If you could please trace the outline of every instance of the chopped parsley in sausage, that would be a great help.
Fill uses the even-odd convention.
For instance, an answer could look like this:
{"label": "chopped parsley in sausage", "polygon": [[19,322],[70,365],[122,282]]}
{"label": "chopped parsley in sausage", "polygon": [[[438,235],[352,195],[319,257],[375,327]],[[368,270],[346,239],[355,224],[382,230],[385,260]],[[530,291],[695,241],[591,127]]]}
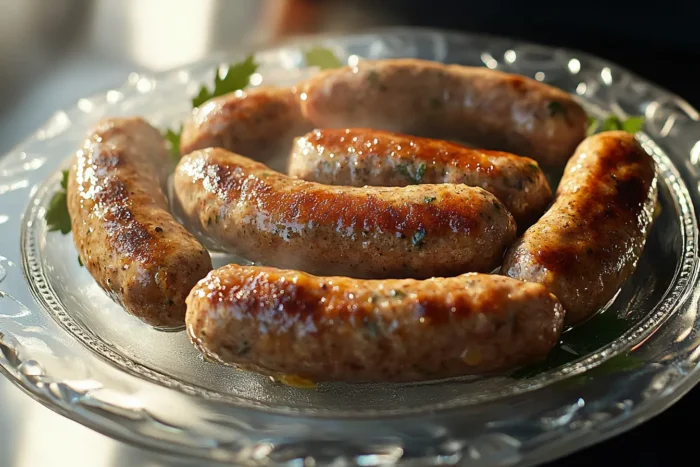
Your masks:
{"label": "chopped parsley in sausage", "polygon": [[417,166],[414,173],[410,172],[408,165],[402,164],[396,166],[397,171],[400,173],[410,181],[415,184],[420,184],[425,173],[426,167],[427,167],[426,163],[422,163]]}
{"label": "chopped parsley in sausage", "polygon": [[425,237],[427,233],[425,229],[421,227],[413,234],[412,238],[412,242],[413,246],[421,246]]}

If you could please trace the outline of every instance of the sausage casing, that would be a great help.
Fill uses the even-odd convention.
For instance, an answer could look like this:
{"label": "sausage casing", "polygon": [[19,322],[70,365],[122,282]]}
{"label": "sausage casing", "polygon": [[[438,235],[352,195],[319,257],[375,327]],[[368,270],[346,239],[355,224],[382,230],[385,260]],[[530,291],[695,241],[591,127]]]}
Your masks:
{"label": "sausage casing", "polygon": [[302,179],[331,185],[364,186],[403,186],[422,183],[430,184],[453,183],[480,187],[495,195],[513,215],[520,229],[528,226],[542,214],[552,199],[552,192],[542,170],[534,160],[503,152],[475,149],[448,142],[376,130],[355,128],[351,129],[318,129],[295,139],[288,166],[288,174]]}
{"label": "sausage casing", "polygon": [[102,120],[87,136],[70,169],[67,189],[68,207],[71,219],[74,241],[82,262],[101,287],[116,301],[122,304],[127,311],[153,326],[172,327],[184,325],[185,299],[193,286],[212,269],[211,260],[205,248],[174,219],[168,210],[168,202],[163,190],[167,180],[168,170],[172,166],[164,140],[157,130],[140,118]]}
{"label": "sausage casing", "polygon": [[448,184],[388,188],[376,187],[337,187],[299,180],[275,172],[262,164],[221,149],[212,148],[194,152],[182,158],[175,172],[174,183],[175,195],[186,219],[223,249],[251,260],[278,267],[303,270],[313,274],[338,275],[367,278],[408,277],[426,277],[490,271],[499,265],[505,248],[515,239],[515,223],[512,216],[495,196],[480,188]]}
{"label": "sausage casing", "polygon": [[525,77],[480,67],[470,67],[413,59],[390,59],[374,61],[362,61],[356,66],[325,70],[299,86],[303,115],[317,128],[365,127],[468,142],[479,147],[508,151],[534,159],[544,166],[564,166],[576,147],[587,134],[587,114],[567,92]]}
{"label": "sausage casing", "polygon": [[218,147],[242,154],[261,161],[268,161],[287,151],[292,141],[293,137],[311,129],[302,116],[296,91],[292,88],[261,87],[231,93],[212,99],[193,110],[192,118],[185,123],[180,142],[181,153],[185,155],[195,150],[213,147]]}
{"label": "sausage casing", "polygon": [[212,272],[194,288],[188,298],[187,328],[190,338],[201,351],[216,360],[274,376],[291,374],[316,381],[412,381],[502,371],[543,358],[556,343],[561,332],[564,313],[557,299],[541,284],[527,283],[501,276],[471,273],[449,278],[386,280],[363,280],[344,277],[319,277],[300,272],[264,267],[229,265]]}
{"label": "sausage casing", "polygon": [[567,165],[559,186],[554,204],[542,218],[525,232],[523,236],[509,249],[501,272],[511,277],[544,284],[559,298],[567,313],[567,323],[574,324],[587,318],[612,299],[624,282],[633,272],[645,243],[657,197],[657,181],[654,162],[631,134],[619,131],[598,133],[583,141]]}

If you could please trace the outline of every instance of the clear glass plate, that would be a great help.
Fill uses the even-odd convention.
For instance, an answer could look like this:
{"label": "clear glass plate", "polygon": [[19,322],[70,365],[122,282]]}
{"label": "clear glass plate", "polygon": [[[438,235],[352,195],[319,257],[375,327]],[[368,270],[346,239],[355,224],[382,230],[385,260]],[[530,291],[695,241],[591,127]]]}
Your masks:
{"label": "clear glass plate", "polygon": [[[661,210],[637,269],[605,312],[563,336],[562,343],[545,363],[508,376],[454,379],[412,384],[322,384],[314,389],[297,389],[255,374],[226,368],[204,360],[189,343],[184,332],[158,332],[126,314],[103,293],[79,262],[70,236],[47,231],[44,215],[52,196],[59,188],[60,176],[90,125],[105,116],[143,115],[158,127],[177,127],[189,114],[189,99],[203,82],[212,83],[214,67],[243,57],[223,55],[160,75],[132,75],[123,87],[80,100],[75,107],[59,113],[0,162],[0,362],[4,374],[45,405],[100,432],[145,447],[209,461],[307,465],[336,462],[364,465],[411,461],[420,465],[452,463],[498,465],[539,463],[590,444],[635,425],[666,408],[698,381],[699,350],[697,224],[694,208],[699,196],[700,125],[697,112],[682,100],[605,61],[578,52],[543,47],[501,38],[408,29],[391,29],[360,35],[306,39],[285,48],[261,51],[255,56],[262,65],[256,84],[292,84],[317,71],[304,67],[303,51],[312,45],[328,45],[343,59],[413,57],[494,68],[530,76],[575,94],[592,115],[646,115],[646,125],[637,137],[657,161],[661,190]],[[216,265],[232,259],[215,253]]]}

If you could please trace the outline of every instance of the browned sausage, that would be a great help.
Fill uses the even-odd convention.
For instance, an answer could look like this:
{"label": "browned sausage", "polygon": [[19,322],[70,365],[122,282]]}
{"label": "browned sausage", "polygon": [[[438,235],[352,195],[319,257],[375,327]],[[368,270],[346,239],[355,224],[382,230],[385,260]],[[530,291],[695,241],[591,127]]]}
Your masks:
{"label": "browned sausage", "polygon": [[70,170],[67,190],[68,204],[74,240],[82,262],[101,287],[130,313],[156,327],[173,327],[184,325],[185,299],[194,284],[208,273],[212,267],[209,255],[205,248],[176,221],[168,211],[168,202],[163,191],[171,164],[164,140],[158,131],[140,118],[103,120],[88,134]]}
{"label": "browned sausage", "polygon": [[586,135],[587,119],[585,111],[566,92],[528,78],[485,68],[450,65],[415,59],[392,59],[375,61],[362,61],[356,66],[323,71],[299,87],[303,114],[317,128],[364,127],[466,141],[477,146],[508,151],[535,159],[544,166],[563,166],[574,150]]}
{"label": "browned sausage", "polygon": [[251,260],[278,267],[300,269],[311,273],[369,278],[404,277],[426,277],[458,274],[469,271],[490,271],[499,265],[506,247],[515,239],[515,223],[511,215],[497,198],[481,188],[450,184],[413,186],[392,188],[372,187],[337,187],[299,180],[275,172],[262,164],[221,149],[212,148],[194,152],[182,158],[175,172],[174,189],[177,201],[188,221],[224,249]]}
{"label": "browned sausage", "polygon": [[421,183],[433,184],[455,183],[481,187],[495,195],[514,216],[519,229],[523,229],[535,221],[544,211],[552,198],[552,192],[542,171],[534,160],[502,152],[474,149],[448,142],[376,130],[356,129],[318,129],[296,139],[290,157],[288,171],[289,175],[316,182],[335,185],[362,186],[403,186]]}
{"label": "browned sausage", "polygon": [[292,88],[261,87],[232,93],[210,100],[193,110],[193,116],[184,126],[181,141],[181,153],[185,155],[195,150],[211,147],[218,147],[246,155],[261,161],[267,161],[287,151],[291,144],[293,137],[311,129],[310,125],[301,116],[296,91]]}
{"label": "browned sausage", "polygon": [[194,288],[188,298],[187,329],[191,340],[200,350],[213,359],[274,376],[293,375],[317,381],[411,381],[502,371],[543,358],[556,343],[561,332],[564,313],[557,299],[542,285],[523,282],[498,275],[468,274],[450,278],[387,280],[362,280],[343,277],[318,277],[301,272],[262,267],[230,265],[212,272]]}
{"label": "browned sausage", "polygon": [[624,132],[605,132],[586,138],[567,165],[552,207],[508,252],[501,272],[511,277],[544,284],[558,297],[567,312],[567,323],[572,324],[585,320],[613,298],[623,283],[633,272],[644,246],[657,196],[657,183],[654,162],[632,135]]}

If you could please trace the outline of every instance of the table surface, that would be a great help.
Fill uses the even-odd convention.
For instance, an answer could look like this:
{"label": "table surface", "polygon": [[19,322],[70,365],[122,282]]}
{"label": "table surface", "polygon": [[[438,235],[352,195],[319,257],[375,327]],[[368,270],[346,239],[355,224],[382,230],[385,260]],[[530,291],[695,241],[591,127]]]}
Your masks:
{"label": "table surface", "polygon": [[[149,0],[139,3],[142,10],[157,12],[171,7],[186,12],[187,29],[175,19],[160,29],[133,12],[137,0],[109,1],[70,0],[51,2],[58,9],[45,12],[47,3],[40,0],[0,0],[0,71],[0,82],[13,85],[0,88],[0,154],[4,153],[42,123],[56,110],[71,104],[80,97],[121,84],[132,71],[167,68],[200,58],[213,50],[249,42],[251,37],[265,41],[264,34],[275,35],[259,26],[270,22],[262,2],[251,0],[232,2],[201,0],[194,3],[188,0]],[[4,378],[0,380],[0,466],[30,467],[44,465],[82,467],[145,465],[184,465],[183,461],[149,453],[110,439],[56,414],[28,397]],[[700,409],[700,389],[695,389],[670,409],[649,422],[620,436],[557,461],[553,465],[588,465],[622,455],[631,465],[650,466],[680,463],[683,451],[688,448],[684,434],[687,415]],[[562,38],[549,37],[541,32],[516,31],[520,36],[536,41],[586,50],[612,60],[684,97],[696,106],[700,105],[700,95],[693,79],[688,79],[699,58],[696,52],[646,44],[643,48],[618,42],[612,46],[606,41],[595,42],[573,35]],[[21,31],[46,25],[37,19],[40,10],[54,19],[61,15],[67,18],[72,31],[80,28],[80,34],[65,41],[51,41],[23,40]],[[391,21],[373,11],[370,20],[357,14],[352,20],[358,25],[401,22],[453,28],[461,27],[446,15],[419,20],[420,13]],[[30,50],[7,55],[7,39],[16,44],[29,44]],[[141,50],[128,40],[136,36],[153,41],[148,51]],[[505,33],[497,27],[485,28],[484,32]],[[169,41],[157,41],[158,33],[167,36]],[[340,25],[352,30],[354,23]],[[267,23],[257,21],[265,16]]]}

